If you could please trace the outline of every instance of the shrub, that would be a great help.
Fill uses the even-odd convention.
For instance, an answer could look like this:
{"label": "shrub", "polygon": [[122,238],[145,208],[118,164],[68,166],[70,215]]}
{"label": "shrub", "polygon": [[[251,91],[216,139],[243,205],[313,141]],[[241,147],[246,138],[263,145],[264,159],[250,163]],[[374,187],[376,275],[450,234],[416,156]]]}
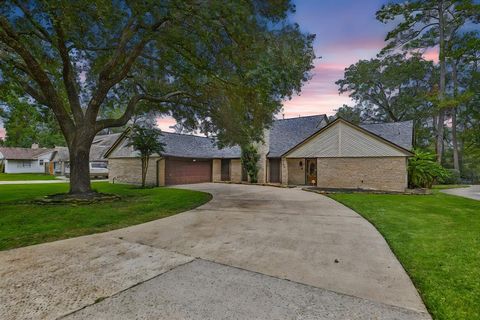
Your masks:
{"label": "shrub", "polygon": [[241,160],[242,165],[245,169],[251,183],[256,183],[258,180],[258,170],[259,172],[258,163],[260,156],[258,153],[257,148],[251,144],[242,148]]}
{"label": "shrub", "polygon": [[431,188],[431,187],[435,181],[445,179],[451,175],[448,171],[435,161],[436,158],[434,154],[417,150],[415,150],[415,155],[409,159],[408,165],[409,185],[410,188]]}
{"label": "shrub", "polygon": [[165,144],[159,141],[162,135],[160,130],[155,128],[153,124],[146,123],[142,125],[134,125],[131,132],[129,136],[129,141],[127,146],[132,146],[134,150],[138,151],[140,154],[142,169],[142,174],[141,178],[142,184],[142,188],[145,188],[146,175],[148,168],[149,160],[150,156],[156,153],[159,155],[163,154]]}
{"label": "shrub", "polygon": [[461,182],[461,180],[460,171],[455,169],[446,169],[449,174],[448,176],[440,179],[439,180],[438,182],[441,184],[460,184]]}

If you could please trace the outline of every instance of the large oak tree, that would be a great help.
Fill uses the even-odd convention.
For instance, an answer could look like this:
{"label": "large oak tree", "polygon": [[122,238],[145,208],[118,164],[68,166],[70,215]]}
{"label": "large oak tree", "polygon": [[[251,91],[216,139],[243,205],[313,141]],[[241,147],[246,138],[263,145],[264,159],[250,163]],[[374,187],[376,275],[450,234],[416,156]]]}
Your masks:
{"label": "large oak tree", "polygon": [[436,80],[435,69],[432,62],[424,60],[420,55],[407,56],[406,54],[395,54],[384,57],[367,60],[361,60],[345,69],[344,77],[336,82],[340,93],[347,93],[356,103],[356,108],[360,111],[360,115],[363,121],[386,122],[393,122],[413,119],[420,116],[429,106],[425,96],[432,90],[432,86]]}
{"label": "large oak tree", "polygon": [[287,23],[287,15],[294,9],[289,0],[266,0],[230,1],[219,0],[195,1],[164,0],[126,1],[7,0],[0,3],[0,83],[4,90],[25,92],[24,101],[33,101],[52,109],[69,148],[71,168],[70,194],[90,193],[89,167],[88,163],[90,146],[95,135],[106,128],[124,126],[135,113],[154,109],[159,114],[172,115],[186,130],[196,130],[215,135],[222,144],[245,144],[261,137],[262,129],[271,122],[272,114],[280,110],[282,101],[301,89],[302,83],[308,79],[314,56],[312,47],[313,35],[300,33],[298,26]]}
{"label": "large oak tree", "polygon": [[[478,23],[480,19],[480,5],[473,0],[414,0],[410,1],[392,2],[384,6],[375,14],[378,20],[385,23],[393,21],[398,22],[394,29],[389,32],[386,38],[388,43],[382,52],[388,52],[397,49],[409,50],[413,49],[437,47],[440,70],[438,96],[440,106],[446,98],[447,66],[447,45],[464,25],[471,22]],[[439,108],[438,112],[436,145],[437,161],[441,162],[443,151],[445,109]]]}

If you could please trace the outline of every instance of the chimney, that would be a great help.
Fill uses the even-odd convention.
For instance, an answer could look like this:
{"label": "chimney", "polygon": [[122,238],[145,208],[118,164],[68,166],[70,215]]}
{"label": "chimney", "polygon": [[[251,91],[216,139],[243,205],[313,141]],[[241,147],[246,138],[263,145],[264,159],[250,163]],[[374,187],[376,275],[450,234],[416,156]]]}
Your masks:
{"label": "chimney", "polygon": [[31,147],[31,149],[38,149],[39,148],[39,144],[37,143],[33,143]]}

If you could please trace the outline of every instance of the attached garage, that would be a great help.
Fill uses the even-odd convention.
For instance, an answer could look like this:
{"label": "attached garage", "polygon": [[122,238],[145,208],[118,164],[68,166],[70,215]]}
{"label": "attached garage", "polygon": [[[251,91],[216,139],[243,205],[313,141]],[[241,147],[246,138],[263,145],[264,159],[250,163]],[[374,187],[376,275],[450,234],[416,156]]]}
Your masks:
{"label": "attached garage", "polygon": [[193,183],[212,182],[212,159],[181,158],[167,158],[165,161],[165,185],[191,184]]}

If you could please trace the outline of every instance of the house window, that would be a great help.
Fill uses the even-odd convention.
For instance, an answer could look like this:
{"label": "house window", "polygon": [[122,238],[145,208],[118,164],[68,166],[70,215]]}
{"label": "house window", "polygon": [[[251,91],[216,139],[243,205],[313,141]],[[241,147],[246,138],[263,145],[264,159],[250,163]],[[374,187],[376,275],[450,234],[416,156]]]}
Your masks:
{"label": "house window", "polygon": [[17,168],[31,168],[31,161],[27,160],[23,160],[25,161],[19,161],[17,164]]}
{"label": "house window", "polygon": [[44,160],[39,160],[39,165],[42,166],[44,165]]}
{"label": "house window", "polygon": [[91,164],[91,168],[103,168],[101,169],[107,168],[107,162],[92,162]]}
{"label": "house window", "polygon": [[310,175],[314,175],[315,173],[315,163],[310,163],[309,172]]}

